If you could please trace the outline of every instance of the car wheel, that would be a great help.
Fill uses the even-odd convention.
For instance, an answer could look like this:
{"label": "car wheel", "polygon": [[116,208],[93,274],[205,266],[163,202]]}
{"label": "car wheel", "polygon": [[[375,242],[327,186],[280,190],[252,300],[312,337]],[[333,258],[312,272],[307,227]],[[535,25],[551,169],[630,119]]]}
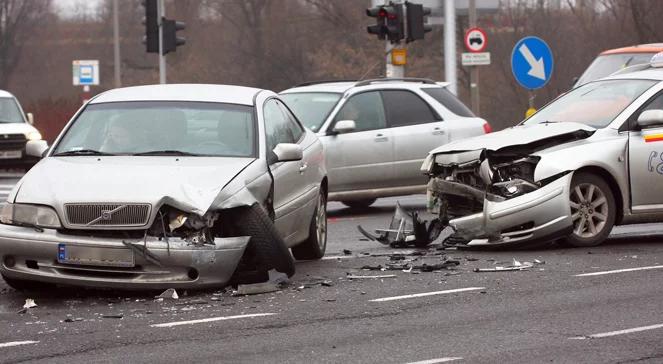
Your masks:
{"label": "car wheel", "polygon": [[376,200],[375,198],[371,199],[354,200],[346,201],[342,201],[340,202],[351,208],[355,208],[359,209],[362,208],[366,208],[373,204]]}
{"label": "car wheel", "polygon": [[2,278],[9,286],[18,291],[41,291],[51,289],[55,286],[50,284],[42,282],[33,281],[10,278],[3,275]]}
{"label": "car wheel", "polygon": [[616,204],[612,191],[606,182],[600,177],[596,175],[588,173],[578,173],[572,180],[570,190],[570,204],[573,223],[573,232],[562,241],[563,245],[579,247],[586,247],[599,245],[605,240],[611,231],[615,221],[616,213]]}
{"label": "car wheel", "polygon": [[309,235],[308,239],[291,249],[295,258],[299,260],[304,260],[319,259],[323,257],[326,249],[327,237],[326,197],[323,191],[321,189],[316,208],[309,229]]}
{"label": "car wheel", "polygon": [[258,203],[248,207],[241,207],[236,209],[233,213],[236,233],[240,236],[249,236],[251,237],[237,271],[235,279],[239,275],[260,277],[264,277],[266,272],[273,269],[286,274],[290,277],[294,274],[295,270],[294,261],[282,238],[280,236],[273,223],[264,209]]}

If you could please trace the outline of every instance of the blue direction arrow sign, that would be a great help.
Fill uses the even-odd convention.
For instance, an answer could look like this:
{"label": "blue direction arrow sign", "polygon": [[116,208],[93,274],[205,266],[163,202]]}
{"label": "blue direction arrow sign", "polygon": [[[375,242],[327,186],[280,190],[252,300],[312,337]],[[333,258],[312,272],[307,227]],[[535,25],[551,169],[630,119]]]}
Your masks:
{"label": "blue direction arrow sign", "polygon": [[553,57],[551,49],[542,39],[533,36],[529,36],[520,40],[515,46],[512,52],[511,61],[512,72],[518,83],[522,86],[531,90],[541,88],[550,80],[553,70]]}

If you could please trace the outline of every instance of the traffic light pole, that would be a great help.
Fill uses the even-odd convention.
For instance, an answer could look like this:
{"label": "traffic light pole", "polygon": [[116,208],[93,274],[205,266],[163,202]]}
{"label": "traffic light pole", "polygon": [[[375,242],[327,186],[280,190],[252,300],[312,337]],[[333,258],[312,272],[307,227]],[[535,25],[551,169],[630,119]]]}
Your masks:
{"label": "traffic light pole", "polygon": [[450,83],[449,90],[455,95],[457,95],[457,84],[456,61],[456,44],[455,5],[454,0],[444,0],[444,64],[445,77],[446,81]]}
{"label": "traffic light pole", "polygon": [[[471,107],[472,110],[475,114],[480,115],[480,105],[479,82],[479,66],[470,66],[470,85]],[[476,12],[476,0],[469,0],[469,7],[468,11],[469,19],[469,28],[471,29],[477,27]]]}
{"label": "traffic light pole", "polygon": [[158,0],[158,7],[157,5],[158,13],[159,37],[159,68],[160,84],[166,84],[166,67],[165,56],[163,51],[164,47],[163,34],[163,19],[165,16],[165,11],[164,0]]}

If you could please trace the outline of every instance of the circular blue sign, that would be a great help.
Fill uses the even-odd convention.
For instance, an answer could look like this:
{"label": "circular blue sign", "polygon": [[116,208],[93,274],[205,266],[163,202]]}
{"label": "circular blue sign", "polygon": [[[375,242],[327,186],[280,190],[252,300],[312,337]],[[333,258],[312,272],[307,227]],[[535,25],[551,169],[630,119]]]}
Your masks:
{"label": "circular blue sign", "polygon": [[515,78],[520,85],[530,90],[541,88],[550,80],[553,70],[554,65],[552,52],[549,46],[540,38],[533,36],[529,36],[520,40],[513,49],[511,59],[511,64],[512,72]]}

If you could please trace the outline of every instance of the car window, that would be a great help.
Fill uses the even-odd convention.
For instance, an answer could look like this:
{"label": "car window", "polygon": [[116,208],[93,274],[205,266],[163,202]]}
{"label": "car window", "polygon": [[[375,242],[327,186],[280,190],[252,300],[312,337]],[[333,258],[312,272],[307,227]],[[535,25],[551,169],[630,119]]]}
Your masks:
{"label": "car window", "polygon": [[623,53],[619,54],[611,54],[598,56],[585,71],[576,83],[577,86],[611,75],[611,74],[629,66],[640,64],[648,63],[655,53]]}
{"label": "car window", "polygon": [[14,98],[5,97],[7,98],[0,98],[0,123],[23,123],[24,121],[19,108]]}
{"label": "car window", "polygon": [[88,105],[67,130],[53,154],[86,150],[92,150],[110,154],[130,155],[134,154],[176,152],[209,156],[228,156],[247,157],[255,155],[253,106],[203,102],[119,102]]}
{"label": "car window", "polygon": [[291,124],[291,122],[281,108],[277,100],[271,99],[266,102],[264,108],[264,116],[267,145],[267,150],[271,151],[280,143],[296,143],[298,140],[295,135],[294,129]]}
{"label": "car window", "polygon": [[281,102],[277,102],[280,107],[288,120],[288,127],[291,131],[296,142],[300,140],[304,132],[304,130],[300,124],[297,119],[287,107]]}
{"label": "car window", "polygon": [[442,87],[436,87],[434,88],[422,88],[421,90],[428,94],[450,111],[455,114],[462,117],[475,117],[472,111],[447,89]]}
{"label": "car window", "polygon": [[309,93],[291,93],[279,95],[281,98],[303,124],[313,131],[317,132],[334,108],[343,94],[337,93],[315,92]]}
{"label": "car window", "polygon": [[355,131],[362,131],[382,129],[387,127],[384,108],[382,98],[378,92],[365,92],[350,97],[337,114],[333,121],[336,122],[343,120],[354,120],[356,125]]}
{"label": "car window", "polygon": [[428,104],[413,92],[401,90],[383,90],[382,93],[387,112],[390,127],[395,127],[435,122],[440,120],[433,112]]}
{"label": "car window", "polygon": [[627,122],[631,125],[631,130],[640,130],[640,128],[637,124],[637,120],[640,115],[645,111],[650,110],[663,110],[663,93],[658,93],[658,94],[649,99],[645,104],[645,105],[632,115]]}

